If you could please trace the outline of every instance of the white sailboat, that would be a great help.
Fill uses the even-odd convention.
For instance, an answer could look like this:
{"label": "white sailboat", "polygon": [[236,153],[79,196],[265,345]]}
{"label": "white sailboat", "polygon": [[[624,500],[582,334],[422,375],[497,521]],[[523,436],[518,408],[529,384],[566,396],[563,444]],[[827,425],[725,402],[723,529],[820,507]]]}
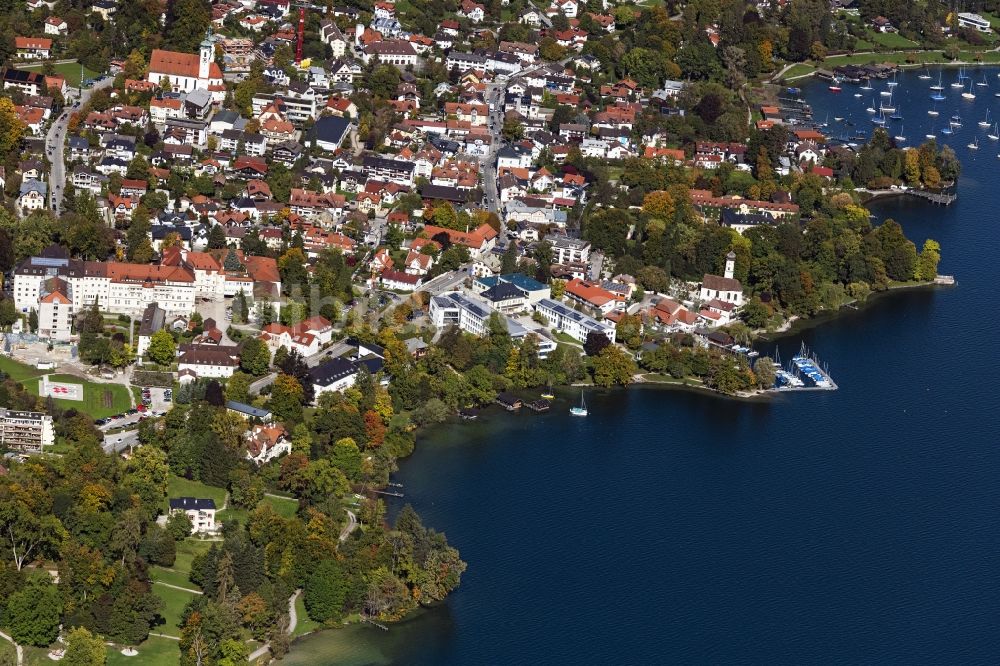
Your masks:
{"label": "white sailboat", "polygon": [[864,83],[858,88],[861,90],[871,90],[873,89],[870,82],[870,79],[865,79]]}
{"label": "white sailboat", "polygon": [[904,127],[901,123],[899,133],[892,138],[899,143],[903,143],[907,141],[907,139],[904,133]]}
{"label": "white sailboat", "polygon": [[939,115],[939,111],[937,109],[937,103],[935,102],[934,106],[931,108],[927,110],[927,114],[931,116],[935,117]]}
{"label": "white sailboat", "polygon": [[982,87],[986,87],[989,85],[988,84],[985,73],[984,73],[982,81],[977,82],[976,85]]}
{"label": "white sailboat", "polygon": [[931,79],[931,77],[928,69],[925,69],[923,73],[921,73],[918,77],[918,79],[923,80],[927,80]]}
{"label": "white sailboat", "polygon": [[588,410],[585,403],[583,392],[581,392],[581,402],[580,406],[575,406],[570,408],[571,415],[584,417],[588,415]]}
{"label": "white sailboat", "polygon": [[967,148],[973,150],[978,150],[979,146],[978,145],[978,138],[976,138],[973,142],[967,145]]}
{"label": "white sailboat", "polygon": [[936,139],[936,135],[932,129],[930,133],[925,134],[926,139]]}
{"label": "white sailboat", "polygon": [[935,91],[943,91],[942,74],[939,69],[939,80],[937,84],[930,86],[930,90]]}
{"label": "white sailboat", "polygon": [[987,135],[989,139],[996,141],[996,140],[1000,139],[1000,127],[998,127],[998,124],[994,123],[994,125]]}
{"label": "white sailboat", "polygon": [[976,94],[972,92],[972,86],[970,81],[969,89],[963,92],[961,96],[965,99],[969,99],[971,100],[976,98]]}
{"label": "white sailboat", "polygon": [[887,83],[888,87],[892,88],[898,85],[898,83],[896,80],[896,71],[894,71],[892,80]]}
{"label": "white sailboat", "polygon": [[866,112],[872,114],[876,113],[877,111],[875,104],[874,99],[873,99],[870,106],[866,108]]}
{"label": "white sailboat", "polygon": [[991,126],[989,114],[989,109],[987,109],[986,115],[984,119],[977,124],[981,127],[987,128]]}

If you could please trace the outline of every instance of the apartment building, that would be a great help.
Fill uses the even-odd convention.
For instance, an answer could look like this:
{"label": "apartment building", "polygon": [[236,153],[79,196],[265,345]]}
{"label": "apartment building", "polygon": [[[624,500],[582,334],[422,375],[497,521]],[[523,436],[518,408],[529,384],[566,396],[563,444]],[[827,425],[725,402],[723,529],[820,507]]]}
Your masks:
{"label": "apartment building", "polygon": [[4,409],[0,409],[0,447],[27,453],[35,453],[44,451],[44,447],[53,445],[55,440],[52,416],[36,412],[23,412]]}

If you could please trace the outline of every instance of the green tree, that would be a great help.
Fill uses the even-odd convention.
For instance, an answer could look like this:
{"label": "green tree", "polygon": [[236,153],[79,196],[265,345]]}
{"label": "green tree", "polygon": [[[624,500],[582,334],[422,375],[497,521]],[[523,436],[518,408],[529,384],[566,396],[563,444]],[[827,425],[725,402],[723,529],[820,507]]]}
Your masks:
{"label": "green tree", "polygon": [[173,337],[167,329],[161,329],[153,334],[150,339],[147,355],[153,362],[164,366],[172,364],[176,356],[176,344]]}
{"label": "green tree", "polygon": [[615,385],[625,385],[630,384],[638,369],[632,357],[616,345],[609,345],[602,350],[599,355],[593,358],[593,369],[594,383],[599,386],[608,387]]}
{"label": "green tree", "polygon": [[260,377],[267,373],[270,367],[271,359],[269,350],[265,342],[259,338],[255,337],[246,340],[241,351],[240,366],[244,372],[256,377]]}
{"label": "green tree", "polygon": [[177,51],[190,53],[198,51],[199,44],[203,41],[211,23],[211,10],[208,0],[176,0],[168,5],[167,17],[166,40],[167,45]]}
{"label": "green tree", "polygon": [[928,238],[925,242],[917,260],[916,265],[914,279],[919,280],[929,281],[936,279],[938,266],[940,259],[940,243]]}
{"label": "green tree", "polygon": [[77,627],[69,631],[66,640],[66,650],[61,663],[70,666],[105,666],[107,659],[107,649],[100,636],[96,636],[84,627]]}
{"label": "green tree", "polygon": [[758,387],[762,389],[768,389],[773,387],[775,382],[776,376],[773,360],[769,357],[759,357],[754,364],[753,370],[757,381]]}
{"label": "green tree", "polygon": [[249,388],[252,381],[252,375],[242,372],[236,372],[226,381],[225,390],[225,397],[229,400],[246,403],[249,399]]}
{"label": "green tree", "polygon": [[58,635],[63,604],[58,588],[48,580],[47,575],[32,582],[22,589],[11,594],[7,603],[7,625],[15,642],[19,644],[45,647],[53,643]]}
{"label": "green tree", "polygon": [[269,406],[276,416],[283,421],[294,423],[301,421],[302,417],[302,401],[304,392],[300,383],[293,377],[284,373],[280,373],[273,384]]}
{"label": "green tree", "polygon": [[340,618],[343,612],[348,590],[347,579],[339,563],[331,559],[326,559],[319,564],[306,582],[304,602],[310,618],[314,621],[323,623]]}

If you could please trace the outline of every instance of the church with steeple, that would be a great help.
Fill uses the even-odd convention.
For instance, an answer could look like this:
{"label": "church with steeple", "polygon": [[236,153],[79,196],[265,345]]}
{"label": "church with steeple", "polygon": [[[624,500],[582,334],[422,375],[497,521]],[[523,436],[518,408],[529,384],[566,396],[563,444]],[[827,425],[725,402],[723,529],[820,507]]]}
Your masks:
{"label": "church with steeple", "polygon": [[704,275],[700,293],[700,299],[705,302],[716,300],[731,304],[737,308],[741,307],[744,302],[743,288],[741,282],[734,277],[735,272],[736,254],[730,250],[725,259],[725,265],[724,276],[708,274]]}
{"label": "church with steeple", "polygon": [[215,51],[209,33],[200,46],[198,55],[157,49],[151,55],[147,80],[165,90],[188,93],[196,89],[203,89],[210,93],[214,103],[224,102],[226,92],[221,69],[215,61]]}

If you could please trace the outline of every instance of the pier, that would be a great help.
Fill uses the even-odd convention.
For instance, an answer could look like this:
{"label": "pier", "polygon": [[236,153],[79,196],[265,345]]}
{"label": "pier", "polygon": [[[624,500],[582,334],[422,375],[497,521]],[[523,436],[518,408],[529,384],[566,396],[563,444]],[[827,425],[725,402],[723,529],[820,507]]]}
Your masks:
{"label": "pier", "polygon": [[375,621],[362,615],[360,619],[361,621],[372,625],[384,631],[389,631],[388,626]]}
{"label": "pier", "polygon": [[921,189],[902,189],[880,190],[872,190],[864,188],[858,188],[858,191],[870,195],[870,200],[883,197],[908,195],[923,199],[934,204],[947,206],[953,203],[958,199],[957,194],[945,191],[939,192],[933,192]]}
{"label": "pier", "polygon": [[396,497],[400,498],[404,497],[403,493],[392,491],[374,490],[369,491],[371,492],[383,495]]}
{"label": "pier", "polygon": [[933,282],[937,285],[953,285],[956,283],[954,275],[942,275],[938,274],[935,278]]}
{"label": "pier", "polygon": [[803,343],[798,354],[789,362],[787,370],[781,367],[780,360],[774,361],[776,376],[776,385],[772,390],[780,392],[799,391],[836,391],[839,387],[830,375],[828,369],[821,364],[815,353],[810,353]]}

